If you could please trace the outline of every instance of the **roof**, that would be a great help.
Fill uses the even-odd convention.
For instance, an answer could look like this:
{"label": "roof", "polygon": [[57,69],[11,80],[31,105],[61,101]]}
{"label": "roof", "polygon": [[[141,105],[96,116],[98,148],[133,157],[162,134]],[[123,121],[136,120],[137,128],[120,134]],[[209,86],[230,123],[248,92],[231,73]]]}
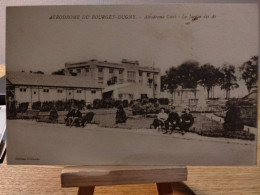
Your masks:
{"label": "roof", "polygon": [[58,75],[38,74],[33,73],[17,72],[7,72],[6,77],[6,78],[11,84],[15,85],[19,85],[40,86],[60,87],[75,88],[93,88],[97,89],[98,88],[102,88],[101,84],[92,83],[91,80],[85,77],[78,77],[70,76]]}
{"label": "roof", "polygon": [[118,84],[109,86],[102,91],[104,93],[111,91],[113,91],[117,89],[124,88],[133,84],[134,83],[124,83],[122,84]]}
{"label": "roof", "polygon": [[160,69],[159,68],[155,68],[147,66],[141,66],[129,63],[116,63],[104,61],[92,60],[88,60],[90,61],[86,61],[74,63],[66,63],[66,68],[70,69],[68,68],[82,67],[94,65],[102,67],[114,68],[121,69],[126,69],[124,68],[131,69],[137,69],[143,71],[151,72],[155,72],[159,73],[160,71]]}

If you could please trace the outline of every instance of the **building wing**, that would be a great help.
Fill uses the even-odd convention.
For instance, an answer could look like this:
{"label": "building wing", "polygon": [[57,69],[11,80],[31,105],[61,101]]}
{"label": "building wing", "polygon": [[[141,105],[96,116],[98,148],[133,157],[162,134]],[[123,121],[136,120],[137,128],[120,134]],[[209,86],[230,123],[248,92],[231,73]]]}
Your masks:
{"label": "building wing", "polygon": [[97,83],[93,82],[89,79],[85,77],[63,76],[65,75],[54,75],[38,74],[34,73],[16,72],[7,72],[7,79],[9,84],[16,85],[37,86],[59,87],[74,88],[89,88],[98,89],[103,87]]}

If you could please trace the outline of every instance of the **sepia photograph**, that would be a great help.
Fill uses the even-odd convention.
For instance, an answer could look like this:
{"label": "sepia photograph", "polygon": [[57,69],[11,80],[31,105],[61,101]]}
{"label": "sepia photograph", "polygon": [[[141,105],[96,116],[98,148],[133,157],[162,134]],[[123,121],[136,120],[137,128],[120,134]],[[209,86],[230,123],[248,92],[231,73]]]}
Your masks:
{"label": "sepia photograph", "polygon": [[6,39],[6,105],[8,152],[8,164],[36,164],[111,165],[256,165],[257,131],[257,108],[258,88],[257,84],[259,31],[258,8],[257,4],[159,4],[157,5],[115,5],[7,7]]}

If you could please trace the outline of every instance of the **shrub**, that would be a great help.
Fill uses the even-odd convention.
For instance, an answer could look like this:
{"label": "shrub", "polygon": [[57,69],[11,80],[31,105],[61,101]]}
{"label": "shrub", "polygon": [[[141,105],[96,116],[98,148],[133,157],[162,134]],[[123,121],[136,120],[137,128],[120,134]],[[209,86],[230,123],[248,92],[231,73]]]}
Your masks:
{"label": "shrub", "polygon": [[26,112],[28,108],[29,104],[28,102],[23,102],[25,103],[20,103],[19,106],[18,110],[20,110],[17,112]]}
{"label": "shrub", "polygon": [[145,111],[142,105],[140,104],[142,103],[137,102],[132,105],[132,109],[133,115],[142,114],[146,113],[145,112]]}
{"label": "shrub", "polygon": [[58,112],[59,111],[64,111],[65,109],[65,102],[61,101],[57,101],[55,104],[55,106]]}
{"label": "shrub", "polygon": [[96,109],[102,108],[101,107],[101,100],[99,99],[94,99],[93,103],[93,107]]}
{"label": "shrub", "polygon": [[150,102],[149,101],[146,97],[145,99],[142,99],[142,105],[144,105]]}
{"label": "shrub", "polygon": [[169,99],[167,98],[160,98],[159,101],[160,104],[163,105],[168,105],[169,103]]}
{"label": "shrub", "polygon": [[39,101],[35,102],[32,104],[32,109],[35,110],[40,110],[41,108],[41,102]]}
{"label": "shrub", "polygon": [[122,101],[120,100],[116,100],[115,103],[115,107],[119,107],[117,106],[122,105]]}
{"label": "shrub", "polygon": [[50,112],[50,111],[53,106],[53,102],[43,102],[42,106],[40,111],[43,112]]}
{"label": "shrub", "polygon": [[129,103],[128,104],[128,100],[123,100],[123,107],[128,107]]}
{"label": "shrub", "polygon": [[155,104],[158,100],[157,98],[150,98],[149,101],[149,103],[151,103]]}

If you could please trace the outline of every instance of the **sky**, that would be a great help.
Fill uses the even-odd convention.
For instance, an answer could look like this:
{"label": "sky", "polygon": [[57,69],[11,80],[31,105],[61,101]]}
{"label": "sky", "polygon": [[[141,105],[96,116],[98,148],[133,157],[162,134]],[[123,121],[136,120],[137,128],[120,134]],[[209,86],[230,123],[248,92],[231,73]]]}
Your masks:
{"label": "sky", "polygon": [[[176,66],[187,60],[196,60],[202,64],[207,63],[211,63],[216,66],[220,66],[224,63],[234,64],[235,66],[239,66],[253,55],[258,55],[258,32],[257,7],[253,5],[249,5],[245,4],[241,5],[230,4],[218,5],[214,4],[200,5],[184,5],[178,5],[169,9],[168,13],[173,14],[185,15],[194,14],[194,15],[215,14],[216,18],[213,20],[205,20],[201,19],[187,24],[190,20],[165,20],[161,21],[151,20],[140,20],[132,22],[104,21],[99,22],[85,21],[81,22],[69,21],[48,21],[46,16],[50,15],[56,11],[39,10],[25,14],[18,11],[15,20],[12,24],[23,31],[23,34],[15,29],[11,37],[16,46],[11,50],[10,65],[6,67],[15,70],[20,69],[50,72],[64,67],[64,62],[72,62],[83,61],[95,58],[115,62],[120,62],[123,57],[132,60],[139,60],[141,65],[150,66],[154,63],[156,66],[161,68],[163,72],[170,66]],[[93,3],[97,1],[85,1],[75,0],[61,1],[57,0],[37,1],[28,1],[30,0],[18,1],[12,0],[10,1],[1,1],[1,10],[6,5],[79,4]],[[154,9],[145,11],[141,9],[133,11],[139,16],[142,17],[147,14],[162,14],[164,10],[160,11]],[[4,46],[0,48],[0,64],[5,64]],[[76,12],[84,14],[86,9],[76,10]],[[4,36],[0,36],[1,47],[4,42]],[[4,20],[1,20],[1,29],[5,28]],[[59,13],[70,13],[65,8]],[[103,9],[102,13],[111,12]],[[105,3],[109,1],[98,1]],[[133,13],[131,9],[127,11]]]}

